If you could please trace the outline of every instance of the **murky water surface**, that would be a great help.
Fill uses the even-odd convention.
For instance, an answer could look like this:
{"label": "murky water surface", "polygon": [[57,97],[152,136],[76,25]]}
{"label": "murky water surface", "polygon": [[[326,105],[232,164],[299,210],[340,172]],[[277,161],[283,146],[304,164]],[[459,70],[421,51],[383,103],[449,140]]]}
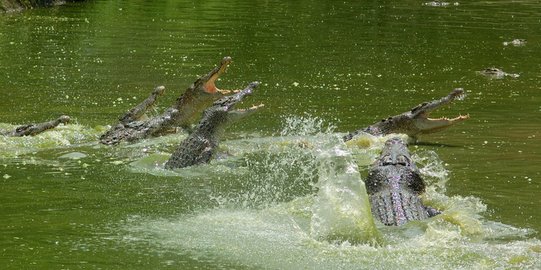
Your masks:
{"label": "murky water surface", "polygon": [[[415,269],[448,269],[541,268],[540,170],[541,150],[541,7],[537,1],[477,1],[451,2],[447,5],[417,1],[143,1],[91,1],[81,4],[0,15],[0,129],[14,128],[17,124],[44,121],[67,113],[75,119],[72,124],[35,137],[17,138],[0,137],[0,240],[1,266],[6,269],[364,269],[386,269],[404,267]],[[112,148],[97,144],[97,138],[118,116],[144,98],[156,85],[166,85],[166,93],[156,110],[165,109],[198,76],[210,70],[224,56],[233,56],[234,62],[218,84],[223,89],[238,89],[257,79],[263,84],[244,105],[266,103],[263,110],[226,130],[220,158],[207,165],[171,172],[161,167],[185,133]],[[370,217],[362,180],[385,139],[366,136],[346,146],[340,142],[339,135],[407,110],[421,102],[444,96],[457,86],[467,90],[467,98],[433,114],[449,116],[470,113],[471,119],[443,132],[422,137],[419,144],[409,147],[429,186],[424,201],[445,211],[435,218],[391,229],[380,225]],[[493,66],[520,76],[492,80],[475,72]],[[513,39],[526,39],[526,44],[512,45]]]}

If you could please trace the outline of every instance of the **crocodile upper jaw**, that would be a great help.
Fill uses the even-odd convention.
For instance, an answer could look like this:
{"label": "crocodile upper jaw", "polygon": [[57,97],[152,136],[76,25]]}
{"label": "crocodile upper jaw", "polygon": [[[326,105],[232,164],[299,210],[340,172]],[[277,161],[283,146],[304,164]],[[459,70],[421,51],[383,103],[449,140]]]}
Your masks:
{"label": "crocodile upper jaw", "polygon": [[232,57],[224,57],[221,62],[220,65],[216,67],[212,70],[206,75],[200,78],[202,82],[201,89],[202,91],[211,94],[221,93],[222,94],[227,94],[231,92],[230,90],[222,90],[218,88],[215,83],[220,76],[225,73],[228,67],[232,61]]}
{"label": "crocodile upper jaw", "polygon": [[237,104],[242,102],[245,97],[251,95],[254,90],[260,83],[258,82],[251,82],[245,89],[238,92],[232,95],[226,96],[214,102],[209,111],[221,111],[227,113],[227,120],[234,121],[249,115],[256,111],[260,108],[264,106],[264,104],[257,105],[253,105],[252,107],[244,109],[237,109],[235,108]]}

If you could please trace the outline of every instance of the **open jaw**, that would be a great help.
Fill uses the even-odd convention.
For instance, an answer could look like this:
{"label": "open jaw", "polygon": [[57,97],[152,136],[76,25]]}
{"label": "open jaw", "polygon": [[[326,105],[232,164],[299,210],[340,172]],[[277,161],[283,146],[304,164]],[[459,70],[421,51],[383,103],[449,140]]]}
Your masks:
{"label": "open jaw", "polygon": [[430,133],[437,132],[441,130],[449,127],[459,122],[469,119],[469,114],[464,115],[460,115],[454,118],[440,117],[442,118],[429,118],[427,112],[414,119],[415,126],[420,129],[421,133]]}
{"label": "open jaw", "polygon": [[411,111],[415,114],[413,121],[416,127],[419,129],[421,133],[431,133],[436,132],[451,126],[456,123],[469,119],[469,114],[464,115],[460,115],[456,117],[452,118],[445,117],[437,118],[430,118],[430,113],[444,105],[448,105],[457,100],[463,100],[465,97],[465,91],[461,88],[456,88],[448,95],[438,100],[433,101],[422,104]]}
{"label": "open jaw", "polygon": [[234,119],[236,119],[244,117],[249,115],[255,112],[259,109],[265,106],[262,103],[258,105],[252,105],[251,107],[243,109],[235,109],[228,111],[229,116]]}
{"label": "open jaw", "polygon": [[218,92],[223,94],[227,94],[231,92],[230,90],[222,90],[216,87],[215,83],[216,81],[222,74],[226,72],[227,68],[232,61],[232,57],[224,57],[221,62],[219,66],[216,67],[211,71],[202,79],[206,82],[204,82],[203,87],[204,91],[211,94],[214,94]]}
{"label": "open jaw", "polygon": [[243,99],[248,96],[252,95],[252,94],[255,89],[260,83],[258,82],[251,82],[245,89],[234,94],[226,97],[225,98],[230,100],[231,103],[227,107],[228,114],[230,118],[234,119],[238,119],[251,114],[256,111],[260,108],[264,107],[264,104],[254,105],[248,108],[237,109],[235,108],[238,103],[242,103]]}

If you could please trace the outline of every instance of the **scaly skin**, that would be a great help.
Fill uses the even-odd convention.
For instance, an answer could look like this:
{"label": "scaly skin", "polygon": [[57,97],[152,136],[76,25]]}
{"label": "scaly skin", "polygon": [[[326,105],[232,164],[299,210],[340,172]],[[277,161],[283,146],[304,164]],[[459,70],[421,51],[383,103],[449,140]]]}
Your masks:
{"label": "scaly skin", "polygon": [[142,120],[145,116],[146,112],[153,107],[156,102],[158,97],[163,95],[165,91],[165,86],[157,86],[148,98],[130,110],[124,115],[120,117],[119,122],[123,124],[127,124],[131,122],[138,121]]}
{"label": "scaly skin", "polygon": [[3,132],[2,135],[7,136],[17,137],[28,136],[34,136],[48,130],[56,127],[61,124],[67,124],[70,120],[70,116],[63,115],[56,119],[41,123],[24,125],[17,127],[14,131]]}
{"label": "scaly skin", "polygon": [[221,90],[216,87],[215,82],[226,70],[231,61],[231,57],[224,57],[220,64],[212,70],[206,75],[200,77],[178,98],[176,102],[161,115],[148,119],[144,119],[145,114],[155,103],[158,97],[163,95],[165,88],[162,86],[157,87],[147,99],[133,108],[119,119],[119,123],[113,126],[104,134],[100,138],[100,142],[107,145],[114,145],[123,141],[134,142],[146,138],[159,136],[175,132],[177,127],[187,128],[192,124],[202,111],[216,100],[231,92],[230,90]]}
{"label": "scaly skin", "polygon": [[207,163],[212,159],[219,144],[219,137],[226,125],[230,122],[244,117],[254,112],[263,105],[254,106],[248,109],[244,109],[234,110],[235,105],[242,100],[245,96],[250,95],[259,84],[258,82],[252,82],[247,88],[233,95],[227,96],[213,103],[213,105],[205,110],[202,118],[192,133],[184,140],[180,144],[165,165],[165,169],[177,169],[200,164]]}
{"label": "scaly skin", "polygon": [[228,66],[232,61],[231,57],[224,57],[219,65],[212,70],[206,75],[199,78],[186,90],[184,94],[179,97],[176,102],[169,110],[178,110],[178,115],[175,119],[175,124],[180,127],[187,128],[194,123],[201,112],[215,101],[232,92],[231,90],[221,90],[216,87],[215,82],[223,73],[225,73]]}
{"label": "scaly skin", "polygon": [[157,136],[163,134],[163,129],[166,128],[172,127],[174,123],[174,119],[179,112],[175,110],[170,110],[160,116],[154,117],[148,120],[142,121],[134,121],[126,123],[127,124],[120,123],[113,127],[100,137],[100,142],[107,145],[114,145],[120,143],[121,141],[134,142],[146,138]]}
{"label": "scaly skin", "polygon": [[400,138],[393,138],[386,141],[384,148],[380,156],[370,169],[369,174],[365,183],[371,205],[372,214],[380,221],[384,224],[390,226],[397,226],[402,225],[409,221],[426,219],[440,213],[436,210],[423,205],[419,196],[425,191],[425,184],[419,173],[417,168],[411,159],[409,152],[405,143]]}
{"label": "scaly skin", "polygon": [[350,133],[343,137],[343,141],[348,141],[354,138],[361,133],[368,133],[377,136],[382,136],[394,133],[399,133],[406,134],[413,139],[416,140],[418,135],[438,132],[455,124],[463,121],[469,118],[469,114],[464,116],[460,115],[452,119],[444,118],[433,119],[428,117],[431,112],[444,105],[449,104],[456,99],[464,97],[464,89],[458,88],[453,90],[450,94],[438,100],[423,103],[406,112],[380,121],[367,127]]}

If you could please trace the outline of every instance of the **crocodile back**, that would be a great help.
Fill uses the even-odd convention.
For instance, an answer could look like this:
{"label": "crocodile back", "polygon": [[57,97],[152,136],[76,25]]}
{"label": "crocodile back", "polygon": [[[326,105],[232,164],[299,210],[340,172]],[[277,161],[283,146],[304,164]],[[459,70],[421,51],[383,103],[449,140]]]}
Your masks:
{"label": "crocodile back", "polygon": [[384,224],[390,226],[397,226],[402,225],[409,221],[416,220],[422,220],[429,217],[427,210],[421,201],[418,195],[405,190],[388,190],[390,189],[369,195],[369,200],[371,204],[371,210],[373,215]]}
{"label": "crocodile back", "polygon": [[208,163],[211,159],[217,145],[216,143],[211,141],[206,138],[196,135],[192,134],[182,142],[166,163],[165,166],[166,169],[171,169],[182,168],[205,163]]}
{"label": "crocodile back", "polygon": [[425,191],[425,184],[417,168],[411,158],[406,144],[398,138],[391,138],[386,143],[379,158],[374,163],[365,182],[366,187],[371,205],[372,214],[379,220],[386,225],[400,225],[404,224],[408,221],[425,219],[431,216],[429,213],[428,208],[423,205],[419,196]]}

